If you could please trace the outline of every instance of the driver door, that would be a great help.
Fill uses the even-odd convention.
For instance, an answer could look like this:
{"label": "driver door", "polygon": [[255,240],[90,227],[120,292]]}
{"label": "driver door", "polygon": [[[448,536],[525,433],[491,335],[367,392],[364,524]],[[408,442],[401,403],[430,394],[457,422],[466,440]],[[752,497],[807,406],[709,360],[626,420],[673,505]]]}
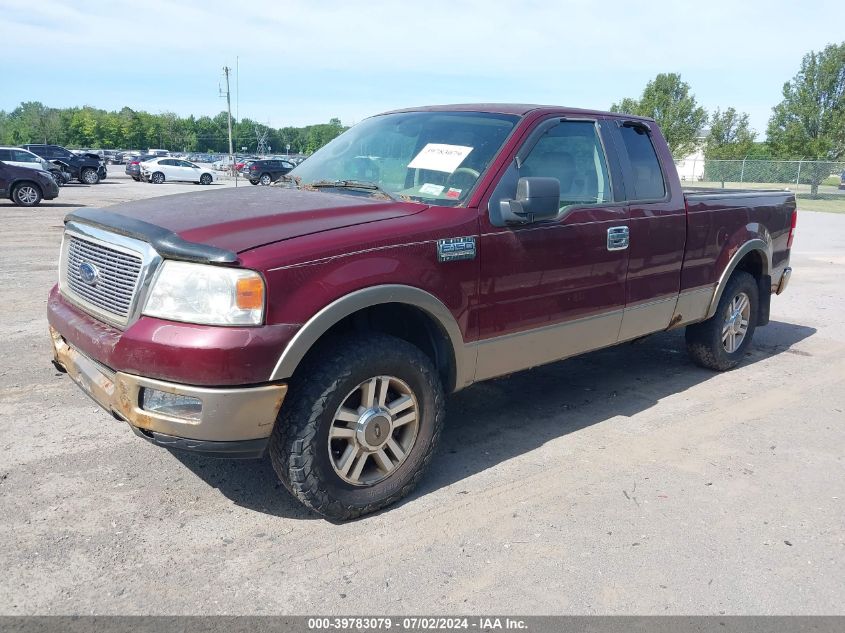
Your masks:
{"label": "driver door", "polygon": [[618,179],[616,163],[611,171],[598,120],[564,120],[559,117],[539,123],[517,155],[525,159],[515,160],[505,172],[489,200],[490,207],[507,198],[515,198],[516,181],[522,177],[554,177],[560,181],[560,211],[554,220],[511,226],[493,226],[488,215],[483,216],[479,248],[481,270],[477,380],[509,373],[617,343],[623,313],[628,260],[627,239],[616,239],[628,232],[627,206],[614,193],[613,185]]}

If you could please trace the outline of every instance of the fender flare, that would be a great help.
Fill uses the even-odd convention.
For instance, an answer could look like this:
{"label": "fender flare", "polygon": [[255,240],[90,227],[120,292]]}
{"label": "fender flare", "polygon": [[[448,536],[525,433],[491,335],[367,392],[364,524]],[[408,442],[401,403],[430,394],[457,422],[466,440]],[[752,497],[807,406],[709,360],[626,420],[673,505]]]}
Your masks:
{"label": "fender flare", "polygon": [[716,288],[708,308],[705,320],[714,316],[723,292],[732,274],[741,260],[749,253],[753,251],[758,251],[761,253],[764,267],[762,272],[764,276],[771,274],[771,257],[770,246],[765,240],[758,238],[754,238],[744,243],[733,255],[719,278]]}
{"label": "fender flare", "polygon": [[464,341],[459,325],[448,308],[435,296],[419,288],[396,284],[389,284],[364,288],[340,297],[320,310],[305,323],[287,345],[278,360],[270,378],[271,381],[283,380],[291,377],[297,367],[310,349],[329,329],[351,314],[375,305],[390,303],[397,303],[409,305],[419,308],[430,316],[437,322],[448,337],[452,348],[455,365],[456,388],[462,388],[474,372],[474,367],[468,367],[463,353]]}

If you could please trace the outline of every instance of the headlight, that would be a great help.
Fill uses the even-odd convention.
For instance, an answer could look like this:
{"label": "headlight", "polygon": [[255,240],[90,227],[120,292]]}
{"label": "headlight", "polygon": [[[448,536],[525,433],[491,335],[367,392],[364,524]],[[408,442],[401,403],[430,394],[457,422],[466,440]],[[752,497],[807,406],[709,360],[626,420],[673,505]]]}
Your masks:
{"label": "headlight", "polygon": [[166,260],[159,271],[143,311],[145,315],[183,322],[213,325],[259,325],[263,322],[264,302],[264,283],[262,277],[254,271],[176,261]]}

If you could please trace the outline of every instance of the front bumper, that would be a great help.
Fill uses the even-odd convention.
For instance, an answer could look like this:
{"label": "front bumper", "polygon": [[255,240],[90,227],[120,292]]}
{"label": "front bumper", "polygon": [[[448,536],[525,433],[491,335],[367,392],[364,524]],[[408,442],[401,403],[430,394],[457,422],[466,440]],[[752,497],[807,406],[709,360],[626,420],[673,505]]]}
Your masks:
{"label": "front bumper", "polygon": [[50,182],[44,184],[42,188],[43,194],[43,198],[46,200],[51,200],[56,198],[59,194],[59,186],[53,178]]}
{"label": "front bumper", "polygon": [[[197,452],[212,456],[249,458],[263,455],[277,416],[287,391],[287,385],[281,384],[227,388],[196,387],[113,371],[91,359],[67,343],[57,330],[50,327],[56,363],[98,404],[115,417],[129,423],[135,433],[159,445]],[[171,394],[196,398],[202,403],[199,419],[181,418],[141,408],[141,389],[152,389]]]}

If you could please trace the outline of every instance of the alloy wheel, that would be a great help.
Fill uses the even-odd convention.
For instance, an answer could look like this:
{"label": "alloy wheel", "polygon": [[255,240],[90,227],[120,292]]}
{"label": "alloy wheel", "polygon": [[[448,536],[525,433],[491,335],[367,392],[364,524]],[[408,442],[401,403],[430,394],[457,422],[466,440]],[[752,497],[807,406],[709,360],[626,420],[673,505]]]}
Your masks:
{"label": "alloy wheel", "polygon": [[27,206],[35,204],[38,200],[38,192],[32,185],[24,185],[17,188],[16,196],[19,202],[23,205],[27,205]]}
{"label": "alloy wheel", "polygon": [[365,381],[348,394],[334,415],[328,435],[328,448],[330,461],[337,475],[346,482],[358,486],[371,486],[385,480],[404,462],[414,446],[418,435],[420,414],[418,401],[408,384],[395,377],[381,375]]}
{"label": "alloy wheel", "polygon": [[726,315],[722,330],[722,343],[726,352],[733,353],[740,347],[747,333],[750,318],[751,308],[751,303],[747,293],[741,292],[730,301],[726,309]]}

